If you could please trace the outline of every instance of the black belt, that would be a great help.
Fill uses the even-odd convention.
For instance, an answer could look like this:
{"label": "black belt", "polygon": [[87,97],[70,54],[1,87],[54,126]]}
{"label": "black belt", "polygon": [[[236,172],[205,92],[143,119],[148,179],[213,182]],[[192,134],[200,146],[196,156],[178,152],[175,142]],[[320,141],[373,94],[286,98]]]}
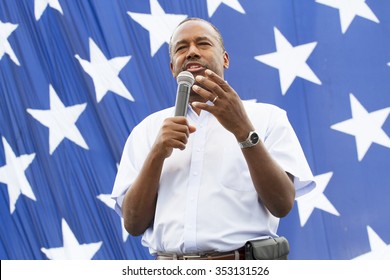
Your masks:
{"label": "black belt", "polygon": [[245,258],[245,248],[243,247],[236,250],[225,252],[215,252],[205,253],[183,254],[183,255],[168,253],[158,253],[157,256],[156,260],[244,260]]}

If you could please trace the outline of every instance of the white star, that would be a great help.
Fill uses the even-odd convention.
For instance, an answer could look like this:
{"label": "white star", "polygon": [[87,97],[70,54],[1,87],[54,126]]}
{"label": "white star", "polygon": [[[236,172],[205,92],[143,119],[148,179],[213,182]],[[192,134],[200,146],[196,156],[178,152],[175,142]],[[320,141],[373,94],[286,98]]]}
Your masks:
{"label": "white star", "polygon": [[80,244],[64,219],[62,219],[62,227],[63,243],[63,247],[51,248],[41,248],[41,251],[46,255],[48,259],[55,260],[91,260],[96,253],[100,248],[102,244],[102,241],[94,243],[84,244]]}
{"label": "white star", "polygon": [[365,0],[316,0],[316,2],[321,4],[326,5],[339,10],[340,18],[342,33],[344,34],[347,30],[355,17],[358,16],[365,18],[374,22],[379,23],[379,20],[365,2]]}
{"label": "white star", "polygon": [[238,0],[207,0],[207,2],[208,16],[211,17],[219,6],[223,3],[239,12],[243,14],[245,14],[245,12],[243,8],[240,4]]}
{"label": "white star", "polygon": [[149,31],[150,38],[151,56],[153,57],[164,43],[169,43],[171,35],[176,28],[178,24],[182,21],[187,18],[187,15],[166,14],[157,1],[158,0],[150,0],[151,14],[145,14],[128,12],[129,16],[143,27]]}
{"label": "white star", "polygon": [[21,194],[23,194],[36,202],[36,198],[28,181],[25,174],[25,171],[35,158],[35,153],[29,154],[25,154],[18,157],[15,155],[12,149],[5,138],[2,136],[2,141],[4,149],[5,159],[6,165],[0,167],[0,181],[8,186],[9,199],[10,213],[12,214],[14,211],[16,202]]}
{"label": "white star", "polygon": [[324,194],[324,192],[334,172],[329,172],[319,175],[315,176],[315,180],[318,186],[310,192],[304,195],[297,198],[297,203],[300,221],[301,227],[305,225],[310,216],[314,210],[316,208],[320,209],[334,215],[339,216],[339,213]]}
{"label": "white star", "polygon": [[[101,194],[96,197],[100,200],[110,208],[113,210],[115,210],[115,200],[112,199],[110,194]],[[124,221],[122,217],[121,220],[122,238],[123,242],[125,242],[129,236],[129,234],[124,227]]]}
{"label": "white star", "polygon": [[108,60],[93,40],[89,37],[90,58],[90,62],[86,60],[80,58],[80,56],[76,54],[75,56],[78,60],[84,70],[93,80],[95,88],[97,102],[100,102],[105,95],[110,91],[111,91],[131,101],[134,101],[134,98],[120,79],[119,77],[119,73],[129,61],[131,58],[131,56],[116,57]]}
{"label": "white star", "polygon": [[352,118],[342,122],[337,123],[331,126],[331,128],[351,135],[355,136],[358,158],[360,162],[367,152],[372,143],[376,143],[384,146],[390,149],[390,138],[381,127],[385,122],[390,112],[390,107],[379,110],[369,113],[367,111],[351,93],[350,98],[352,114]]}
{"label": "white star", "polygon": [[52,154],[65,137],[66,138],[85,149],[89,149],[89,148],[75,124],[79,117],[85,109],[87,105],[86,103],[65,107],[59,98],[51,85],[49,86],[50,95],[50,109],[48,110],[27,109],[28,113],[43,125],[49,128],[49,142],[50,154]]}
{"label": "white star", "polygon": [[282,93],[284,96],[297,76],[317,84],[321,84],[321,82],[307,64],[306,61],[316,46],[317,42],[314,42],[293,47],[275,26],[274,28],[276,49],[276,52],[263,55],[255,56],[255,59],[279,70],[280,81]]}
{"label": "white star", "polygon": [[48,6],[55,9],[61,13],[63,16],[63,12],[59,2],[59,0],[35,0],[34,5],[34,10],[36,21],[38,21],[47,7]]}
{"label": "white star", "polygon": [[376,233],[370,226],[367,226],[367,229],[369,240],[371,251],[355,258],[355,259],[366,260],[376,260],[385,259],[389,260],[390,258],[390,244],[386,244]]}
{"label": "white star", "polygon": [[4,23],[0,20],[0,60],[1,60],[4,54],[8,54],[12,61],[19,66],[20,66],[20,64],[9,42],[8,43],[8,38],[11,34],[14,30],[15,31],[18,26],[17,24],[8,23]]}

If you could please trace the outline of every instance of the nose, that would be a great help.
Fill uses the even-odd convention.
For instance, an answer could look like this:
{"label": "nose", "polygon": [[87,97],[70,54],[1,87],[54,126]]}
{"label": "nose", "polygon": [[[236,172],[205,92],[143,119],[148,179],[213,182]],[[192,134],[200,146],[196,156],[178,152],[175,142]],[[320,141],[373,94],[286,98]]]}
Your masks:
{"label": "nose", "polygon": [[200,58],[200,55],[199,50],[195,44],[190,44],[189,48],[188,49],[187,55],[186,57],[187,59]]}

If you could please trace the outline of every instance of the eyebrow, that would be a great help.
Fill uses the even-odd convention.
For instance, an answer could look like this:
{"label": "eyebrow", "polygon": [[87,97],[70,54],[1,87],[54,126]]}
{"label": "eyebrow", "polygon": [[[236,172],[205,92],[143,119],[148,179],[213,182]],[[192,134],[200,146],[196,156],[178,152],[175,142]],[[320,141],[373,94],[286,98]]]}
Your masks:
{"label": "eyebrow", "polygon": [[[211,41],[210,37],[202,36],[203,37],[198,37],[194,40],[197,42],[201,41],[206,40],[211,42],[212,40]],[[178,45],[187,43],[188,41],[187,39],[183,39],[173,44],[173,47],[176,47]]]}

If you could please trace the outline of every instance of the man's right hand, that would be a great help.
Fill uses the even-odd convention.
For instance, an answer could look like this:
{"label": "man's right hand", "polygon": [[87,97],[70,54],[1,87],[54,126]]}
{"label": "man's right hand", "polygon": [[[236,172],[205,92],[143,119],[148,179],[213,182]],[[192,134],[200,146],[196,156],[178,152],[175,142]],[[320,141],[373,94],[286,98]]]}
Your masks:
{"label": "man's right hand", "polygon": [[196,131],[195,127],[189,124],[186,118],[182,116],[178,116],[165,119],[161,127],[154,144],[152,149],[159,154],[164,158],[168,158],[172,153],[174,148],[184,150],[188,141],[188,138],[190,134]]}

